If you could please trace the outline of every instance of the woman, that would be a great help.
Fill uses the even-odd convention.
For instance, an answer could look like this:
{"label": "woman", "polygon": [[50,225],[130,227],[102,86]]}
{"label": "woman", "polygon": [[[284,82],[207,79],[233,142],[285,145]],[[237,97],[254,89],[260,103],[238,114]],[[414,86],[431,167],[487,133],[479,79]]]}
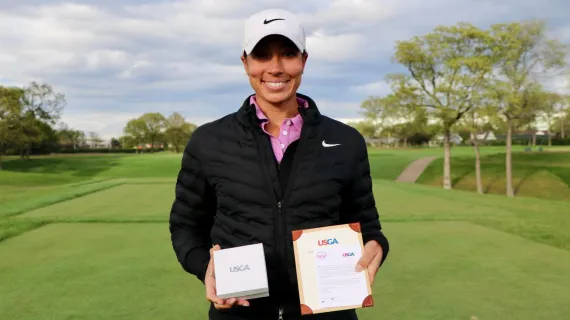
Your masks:
{"label": "woman", "polygon": [[[310,98],[297,92],[308,57],[303,29],[294,15],[284,10],[266,10],[253,15],[247,20],[241,60],[255,94],[246,98],[239,110],[213,122],[201,126],[195,130],[185,149],[176,187],[176,196],[170,215],[170,228],[174,250],[182,267],[205,284],[206,297],[211,303],[209,319],[300,319],[299,300],[291,235],[291,231],[354,222],[360,222],[365,248],[356,269],[368,271],[372,280],[388,253],[389,244],[382,232],[373,194],[366,146],[363,137],[353,128],[320,114],[315,102]],[[212,251],[262,242],[266,256],[270,297],[249,300],[221,299],[216,296],[213,268]],[[305,316],[302,319],[357,319],[355,310]]]}

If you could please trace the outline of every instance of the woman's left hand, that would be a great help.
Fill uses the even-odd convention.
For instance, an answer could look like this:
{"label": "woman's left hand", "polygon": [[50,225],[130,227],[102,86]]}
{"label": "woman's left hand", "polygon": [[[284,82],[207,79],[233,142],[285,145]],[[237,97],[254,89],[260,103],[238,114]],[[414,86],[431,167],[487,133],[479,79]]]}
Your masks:
{"label": "woman's left hand", "polygon": [[367,242],[364,246],[364,250],[362,256],[359,260],[356,266],[356,272],[360,272],[366,269],[368,273],[371,285],[373,284],[376,274],[380,266],[382,259],[383,254],[383,250],[379,243],[375,239]]}

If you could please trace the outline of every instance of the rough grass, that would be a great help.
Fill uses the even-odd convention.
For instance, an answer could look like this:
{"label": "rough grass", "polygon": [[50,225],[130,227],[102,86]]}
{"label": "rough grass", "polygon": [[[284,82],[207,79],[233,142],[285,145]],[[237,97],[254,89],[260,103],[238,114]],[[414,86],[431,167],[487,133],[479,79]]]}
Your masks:
{"label": "rough grass", "polygon": [[[570,200],[570,152],[543,152],[541,153],[513,153],[513,183],[516,195],[557,200]],[[486,193],[499,194],[505,194],[506,187],[505,168],[505,154],[490,154],[482,157],[481,165],[483,188]],[[451,172],[452,183],[455,189],[476,191],[475,167],[475,160],[473,156],[459,156],[452,159]],[[441,186],[443,177],[443,159],[440,158],[431,163],[418,180],[418,183]]]}
{"label": "rough grass", "polygon": [[[398,149],[374,148],[369,150],[369,156],[371,168],[371,174],[374,179],[395,180],[399,175],[409,164],[418,159],[430,156],[443,156],[443,148],[404,148]],[[472,148],[466,147],[453,147],[453,156],[470,155],[473,153]],[[481,149],[483,154],[496,154],[504,151],[504,148],[498,147],[486,147]]]}
{"label": "rough grass", "polygon": [[28,186],[57,185],[94,179],[139,178],[154,178],[175,177],[180,166],[181,154],[173,154],[169,153],[159,154],[138,154],[94,155],[46,157],[32,157],[30,161],[16,159],[4,162],[3,169],[0,173],[0,185],[19,186]]}
{"label": "rough grass", "polygon": [[570,229],[570,213],[567,201],[557,201],[529,198],[520,198],[510,199],[503,196],[493,195],[479,195],[475,193],[463,191],[447,191],[439,188],[419,185],[413,185],[384,181],[377,181],[374,185],[378,208],[383,221],[409,222],[416,221],[466,221],[509,233],[535,241],[570,251],[570,234],[566,231]]}
{"label": "rough grass", "polygon": [[19,235],[23,233],[42,226],[50,222],[40,220],[24,221],[10,220],[6,219],[2,219],[0,222],[0,242],[11,237]]}

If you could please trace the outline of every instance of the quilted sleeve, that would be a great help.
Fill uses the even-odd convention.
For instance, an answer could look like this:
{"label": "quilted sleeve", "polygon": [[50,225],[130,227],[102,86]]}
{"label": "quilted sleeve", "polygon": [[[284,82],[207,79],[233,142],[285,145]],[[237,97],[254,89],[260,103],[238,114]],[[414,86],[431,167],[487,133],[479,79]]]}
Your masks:
{"label": "quilted sleeve", "polygon": [[353,164],[351,179],[347,185],[344,192],[343,197],[342,223],[360,222],[364,244],[371,240],[375,240],[382,246],[383,252],[382,264],[387,257],[389,250],[389,244],[388,240],[382,231],[382,228],[373,193],[372,180],[370,173],[370,167],[367,148],[364,138],[358,133],[359,140],[356,146],[355,157]]}
{"label": "quilted sleeve", "polygon": [[169,227],[173,248],[179,262],[184,270],[196,276],[200,281],[204,282],[205,273],[210,259],[209,249],[213,246],[210,236],[216,205],[215,194],[204,172],[199,157],[200,131],[198,128],[191,137],[184,151],[175,189],[175,198],[170,211]]}

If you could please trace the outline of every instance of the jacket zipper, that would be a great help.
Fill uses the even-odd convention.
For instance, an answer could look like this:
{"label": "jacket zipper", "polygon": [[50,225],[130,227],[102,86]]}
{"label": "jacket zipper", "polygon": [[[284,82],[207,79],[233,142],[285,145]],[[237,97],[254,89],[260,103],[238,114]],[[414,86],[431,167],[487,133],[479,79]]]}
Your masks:
{"label": "jacket zipper", "polygon": [[[276,202],[277,208],[275,216],[275,243],[277,248],[277,252],[278,256],[286,259],[286,252],[282,246],[282,240],[280,239],[285,228],[282,221],[282,201],[273,190],[274,186],[268,178],[269,186],[272,190],[271,192]],[[262,145],[267,141],[261,141],[260,136],[257,135],[261,132],[261,137],[263,137],[263,131],[258,127],[258,131],[254,133],[258,148],[262,149],[267,147],[271,150],[271,144],[265,145],[263,148]],[[263,166],[271,165],[272,162],[270,160],[273,155],[271,151],[271,155],[267,161],[261,159],[262,165],[262,169],[266,170],[267,167],[263,168]],[[287,269],[279,272],[279,279],[285,279],[287,274]],[[284,307],[280,305],[279,308],[279,319],[283,319],[282,315]],[[268,155],[262,153],[261,156],[263,158]],[[280,286],[288,282],[283,281]]]}
{"label": "jacket zipper", "polygon": [[[294,178],[294,174],[297,170],[299,159],[302,149],[306,138],[307,132],[306,125],[301,130],[301,135],[299,139],[299,144],[296,151],[295,158],[289,175],[289,179],[286,190],[282,190],[283,199],[278,201],[277,205],[278,207],[278,230],[280,234],[278,234],[278,238],[283,236],[283,239],[287,239],[286,236],[286,231],[287,227],[286,218],[282,213],[282,201],[288,197],[293,184]],[[283,257],[285,266],[284,270],[285,276],[284,284],[286,288],[289,283],[289,259],[287,253],[286,247],[287,241],[285,241],[285,246],[281,246],[279,240],[277,243],[280,253]],[[280,306],[279,311],[279,320],[283,320],[283,306]]]}
{"label": "jacket zipper", "polygon": [[[287,257],[285,248],[281,243],[281,239],[285,239],[284,236],[284,231],[286,227],[284,224],[284,218],[282,215],[282,203],[280,199],[277,203],[277,234],[276,243],[278,250],[280,256],[287,262]],[[283,281],[283,285],[286,285],[288,282],[288,266],[285,262],[285,267],[283,270],[284,274],[282,276]],[[281,305],[279,308],[279,319],[282,319],[283,308]],[[283,291],[286,288],[284,286]]]}
{"label": "jacket zipper", "polygon": [[[280,238],[286,239],[286,227],[285,216],[282,215],[282,199],[278,199],[276,198],[277,202],[277,206],[276,225],[277,230],[276,245],[278,249],[279,255],[284,259],[284,263],[285,267],[283,271],[285,274],[282,275],[284,279],[283,281],[283,285],[287,285],[289,282],[289,272],[288,268],[289,264],[288,261],[289,261],[286,249],[286,241],[285,242],[285,246],[281,244]],[[294,159],[292,168],[290,174],[289,178],[290,180],[286,189],[281,191],[283,199],[287,197],[292,184],[291,181],[292,176],[296,171],[298,164],[299,160],[297,159]],[[297,153],[302,149],[301,147],[304,143],[307,134],[307,130],[304,125],[301,131],[301,135],[298,148],[296,153]],[[280,305],[279,310],[279,320],[282,320],[283,318],[284,307]],[[296,154],[295,158],[299,156]]]}

